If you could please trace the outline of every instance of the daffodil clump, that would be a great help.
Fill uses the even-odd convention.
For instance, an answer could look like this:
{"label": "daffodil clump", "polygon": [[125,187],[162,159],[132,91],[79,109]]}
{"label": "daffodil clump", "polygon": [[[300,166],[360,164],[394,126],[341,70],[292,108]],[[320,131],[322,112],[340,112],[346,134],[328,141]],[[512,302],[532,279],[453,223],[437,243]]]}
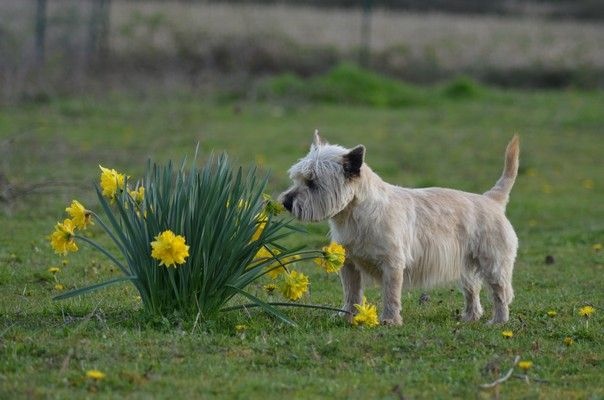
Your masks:
{"label": "daffodil clump", "polygon": [[[49,238],[52,249],[61,256],[78,251],[83,244],[90,246],[104,255],[118,267],[122,275],[101,283],[69,291],[56,279],[59,267],[48,269],[55,279],[56,300],[80,295],[113,284],[126,281],[134,285],[145,311],[152,315],[180,314],[184,317],[210,319],[218,312],[239,307],[225,305],[237,296],[248,300],[285,322],[292,322],[274,307],[286,303],[269,303],[251,294],[246,288],[257,281],[268,299],[278,294],[290,302],[285,305],[315,307],[311,304],[302,304],[308,297],[310,282],[308,276],[299,270],[305,263],[313,260],[327,273],[335,273],[343,266],[346,255],[344,247],[334,242],[319,251],[288,248],[279,242],[299,229],[290,224],[290,220],[281,216],[285,207],[263,192],[267,181],[256,178],[253,171],[246,174],[240,169],[234,170],[225,156],[217,159],[210,159],[203,167],[191,166],[158,165],[150,162],[144,175],[135,181],[129,174],[100,165],[100,175],[96,189],[100,211],[92,211],[77,200],[72,201],[65,210],[68,218],[57,223]],[[92,226],[103,231],[114,245],[107,248],[91,239],[99,235],[80,235],[81,231]],[[373,326],[363,303],[359,311],[358,324]]]}

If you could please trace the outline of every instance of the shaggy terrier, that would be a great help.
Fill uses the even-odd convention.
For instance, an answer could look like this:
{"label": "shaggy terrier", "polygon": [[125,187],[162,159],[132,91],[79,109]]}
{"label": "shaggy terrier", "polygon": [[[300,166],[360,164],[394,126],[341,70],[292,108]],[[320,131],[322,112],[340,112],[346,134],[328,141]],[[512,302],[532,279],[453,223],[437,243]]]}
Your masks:
{"label": "shaggy terrier", "polygon": [[492,290],[493,314],[490,323],[505,323],[509,318],[508,307],[513,298],[512,277],[518,242],[514,229],[504,214],[517,173],[519,153],[519,139],[515,135],[507,146],[503,174],[492,189],[483,194],[476,194],[445,188],[408,189],[386,183],[364,163],[365,147],[360,145],[351,149],[325,143],[316,131],[309,154],[288,170],[294,185],[281,195],[280,200],[288,211],[301,221],[316,221],[329,220],[332,240],[342,244],[348,253],[340,274],[344,295],[343,309],[351,319],[355,309],[354,304],[362,303],[363,291],[362,275],[368,275],[381,283],[383,304],[381,319],[382,324],[401,324],[401,293],[403,288],[426,287],[455,280],[460,281],[465,300],[463,319],[467,321],[479,320],[483,312],[480,300],[480,292],[483,281]]}

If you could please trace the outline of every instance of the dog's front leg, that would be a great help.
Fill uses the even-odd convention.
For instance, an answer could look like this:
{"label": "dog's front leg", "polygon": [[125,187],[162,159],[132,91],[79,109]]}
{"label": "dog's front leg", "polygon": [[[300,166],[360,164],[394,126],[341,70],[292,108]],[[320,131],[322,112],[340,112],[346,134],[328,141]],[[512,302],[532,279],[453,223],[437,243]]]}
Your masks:
{"label": "dog's front leg", "polygon": [[381,323],[385,325],[402,325],[401,308],[401,296],[403,281],[403,268],[399,268],[389,265],[382,269],[382,287],[383,309],[381,317]]}
{"label": "dog's front leg", "polygon": [[344,265],[340,271],[340,276],[342,284],[344,297],[344,303],[342,309],[347,313],[342,313],[350,323],[356,311],[354,304],[361,304],[362,302],[363,292],[361,274],[353,262],[347,259]]}

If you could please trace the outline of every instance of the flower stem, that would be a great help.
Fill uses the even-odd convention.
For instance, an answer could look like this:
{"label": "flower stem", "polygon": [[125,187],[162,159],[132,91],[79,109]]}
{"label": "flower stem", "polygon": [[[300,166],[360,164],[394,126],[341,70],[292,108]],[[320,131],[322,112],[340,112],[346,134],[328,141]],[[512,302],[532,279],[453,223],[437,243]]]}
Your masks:
{"label": "flower stem", "polygon": [[115,264],[116,264],[125,275],[129,276],[131,275],[125,267],[111,254],[97,243],[85,237],[78,235],[74,235],[75,238],[83,241],[89,244],[104,254]]}
{"label": "flower stem", "polygon": [[[315,305],[307,304],[287,303],[283,302],[269,302],[265,304],[276,306],[293,307],[305,308],[318,309],[332,311],[340,312],[348,314],[351,314],[351,312],[337,308],[326,306]],[[246,304],[224,308],[220,311],[224,312],[238,310],[248,308],[258,307],[261,305],[257,304],[249,303],[251,304]]]}

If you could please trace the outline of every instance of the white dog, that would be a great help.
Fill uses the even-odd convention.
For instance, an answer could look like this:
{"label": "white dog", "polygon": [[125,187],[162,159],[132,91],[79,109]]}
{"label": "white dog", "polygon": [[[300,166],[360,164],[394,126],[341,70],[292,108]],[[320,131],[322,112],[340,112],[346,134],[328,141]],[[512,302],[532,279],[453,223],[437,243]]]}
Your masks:
{"label": "white dog", "polygon": [[503,174],[492,189],[481,195],[443,188],[408,189],[386,183],[364,163],[365,147],[361,145],[349,150],[341,146],[326,144],[316,132],[309,154],[290,168],[289,173],[294,185],[280,196],[281,203],[297,218],[304,221],[329,220],[332,239],[345,247],[348,256],[340,274],[344,293],[344,310],[354,314],[354,304],[362,303],[363,291],[361,273],[369,275],[381,283],[383,303],[381,318],[383,324],[401,324],[401,293],[403,288],[424,287],[460,279],[465,301],[463,319],[467,321],[479,320],[483,312],[479,295],[483,281],[491,288],[493,302],[493,316],[490,323],[505,323],[509,317],[508,307],[513,298],[512,277],[518,242],[514,229],[505,215],[505,209],[518,171],[519,140],[516,135],[507,146]]}

